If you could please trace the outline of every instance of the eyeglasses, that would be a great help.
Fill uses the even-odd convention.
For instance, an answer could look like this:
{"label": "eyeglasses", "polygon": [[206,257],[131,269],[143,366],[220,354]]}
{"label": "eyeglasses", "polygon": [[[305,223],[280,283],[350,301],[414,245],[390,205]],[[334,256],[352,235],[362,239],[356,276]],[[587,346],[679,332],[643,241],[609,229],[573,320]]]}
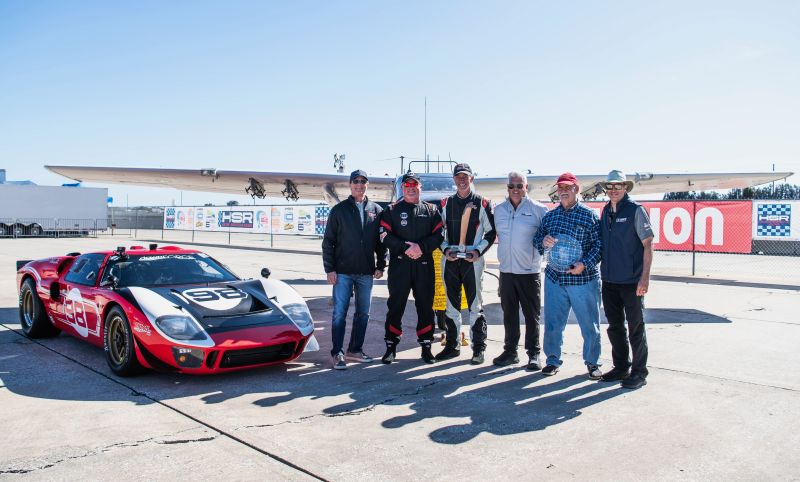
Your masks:
{"label": "eyeglasses", "polygon": [[351,184],[366,184],[369,182],[365,179],[356,179],[351,181]]}
{"label": "eyeglasses", "polygon": [[522,183],[515,183],[517,184],[512,183],[508,183],[507,185],[508,189],[522,189],[524,188],[524,184]]}
{"label": "eyeglasses", "polygon": [[417,182],[413,181],[407,181],[403,183],[403,187],[408,188],[414,187],[418,187],[419,184]]}
{"label": "eyeglasses", "polygon": [[558,190],[572,190],[573,185],[571,184],[558,184],[557,187]]}
{"label": "eyeglasses", "polygon": [[625,184],[619,183],[605,183],[603,187],[607,190],[621,190],[625,189]]}

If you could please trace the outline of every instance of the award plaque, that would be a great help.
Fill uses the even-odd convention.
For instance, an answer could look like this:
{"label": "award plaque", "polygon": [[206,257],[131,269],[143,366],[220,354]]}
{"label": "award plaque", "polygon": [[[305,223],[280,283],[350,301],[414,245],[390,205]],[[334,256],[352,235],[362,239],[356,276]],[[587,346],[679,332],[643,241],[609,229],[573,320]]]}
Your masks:
{"label": "award plaque", "polygon": [[459,244],[457,249],[456,258],[461,259],[465,259],[472,258],[472,254],[467,252],[466,240],[470,217],[474,205],[470,202],[465,208],[461,218],[460,227],[460,235]]}
{"label": "award plaque", "polygon": [[547,250],[546,255],[548,265],[558,272],[566,272],[573,268],[575,263],[583,257],[583,251],[580,243],[573,236],[563,235],[554,236],[556,244]]}

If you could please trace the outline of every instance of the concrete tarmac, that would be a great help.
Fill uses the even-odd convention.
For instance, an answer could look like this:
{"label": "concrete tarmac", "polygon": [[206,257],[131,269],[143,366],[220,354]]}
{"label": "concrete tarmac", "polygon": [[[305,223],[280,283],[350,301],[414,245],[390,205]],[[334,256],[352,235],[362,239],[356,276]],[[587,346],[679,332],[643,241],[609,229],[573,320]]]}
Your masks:
{"label": "concrete tarmac", "polygon": [[[350,364],[347,371],[333,371],[330,364],[330,293],[318,254],[214,247],[202,248],[244,277],[256,277],[263,265],[296,288],[310,304],[322,349],[285,365],[226,375],[203,377],[150,373],[129,379],[112,376],[101,350],[67,335],[45,340],[28,340],[20,332],[13,262],[77,251],[87,252],[136,242],[117,239],[3,239],[0,259],[0,351],[0,478],[14,480],[168,480],[212,477],[239,480],[800,480],[800,371],[795,370],[794,358],[800,339],[800,288],[790,283],[749,282],[745,270],[734,284],[661,275],[657,264],[647,301],[650,383],[640,390],[624,390],[617,384],[589,381],[581,358],[581,337],[574,319],[566,328],[562,371],[552,378],[524,371],[523,365],[499,368],[490,363],[502,348],[504,334],[495,278],[487,274],[484,295],[489,328],[487,362],[481,366],[469,366],[467,346],[460,359],[429,365],[422,364],[415,339],[413,299],[408,302],[398,363]],[[387,290],[383,279],[376,284],[365,352],[380,357]],[[610,369],[610,349],[603,325],[603,363]]]}

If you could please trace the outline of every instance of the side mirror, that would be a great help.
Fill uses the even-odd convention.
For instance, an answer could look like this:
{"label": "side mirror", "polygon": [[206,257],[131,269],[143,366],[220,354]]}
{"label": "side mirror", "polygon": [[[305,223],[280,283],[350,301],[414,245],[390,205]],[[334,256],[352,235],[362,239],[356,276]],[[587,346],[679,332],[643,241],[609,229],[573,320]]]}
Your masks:
{"label": "side mirror", "polygon": [[101,287],[109,287],[112,289],[116,289],[118,286],[118,280],[115,276],[111,275],[108,276],[108,277],[101,281],[100,286]]}
{"label": "side mirror", "polygon": [[54,281],[50,286],[50,296],[51,300],[56,301],[58,301],[60,297],[60,284],[58,281]]}
{"label": "side mirror", "polygon": [[271,272],[268,268],[264,267],[261,271],[261,276],[264,278],[269,278],[270,274],[271,276]]}

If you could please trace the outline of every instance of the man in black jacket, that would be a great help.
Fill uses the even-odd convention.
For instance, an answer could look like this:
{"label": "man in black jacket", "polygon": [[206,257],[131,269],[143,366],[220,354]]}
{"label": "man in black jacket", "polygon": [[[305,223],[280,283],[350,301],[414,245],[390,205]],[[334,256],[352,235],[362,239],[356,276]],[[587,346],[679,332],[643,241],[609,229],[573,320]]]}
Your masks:
{"label": "man in black jacket", "polygon": [[[350,175],[351,196],[333,207],[329,215],[322,244],[324,269],[329,283],[333,285],[332,348],[331,352],[333,368],[342,370],[347,368],[346,360],[361,362],[373,362],[372,358],[362,351],[369,316],[373,279],[381,279],[386,263],[385,256],[386,250],[379,240],[379,218],[383,208],[367,198],[368,177],[364,170],[355,170]],[[343,352],[346,318],[351,296],[355,288],[355,312],[347,354]]]}
{"label": "man in black jacket", "polygon": [[419,177],[413,173],[407,173],[401,179],[403,194],[403,199],[391,205],[382,213],[380,222],[381,240],[389,250],[390,258],[388,277],[389,298],[387,303],[388,311],[385,326],[385,338],[387,349],[382,359],[383,363],[392,363],[396,356],[396,348],[402,334],[402,318],[410,292],[413,291],[418,319],[416,330],[418,340],[422,347],[422,359],[427,363],[434,363],[431,347],[434,331],[434,317],[433,306],[435,277],[432,253],[442,241],[442,220],[437,208],[432,204],[420,201],[421,186]]}

